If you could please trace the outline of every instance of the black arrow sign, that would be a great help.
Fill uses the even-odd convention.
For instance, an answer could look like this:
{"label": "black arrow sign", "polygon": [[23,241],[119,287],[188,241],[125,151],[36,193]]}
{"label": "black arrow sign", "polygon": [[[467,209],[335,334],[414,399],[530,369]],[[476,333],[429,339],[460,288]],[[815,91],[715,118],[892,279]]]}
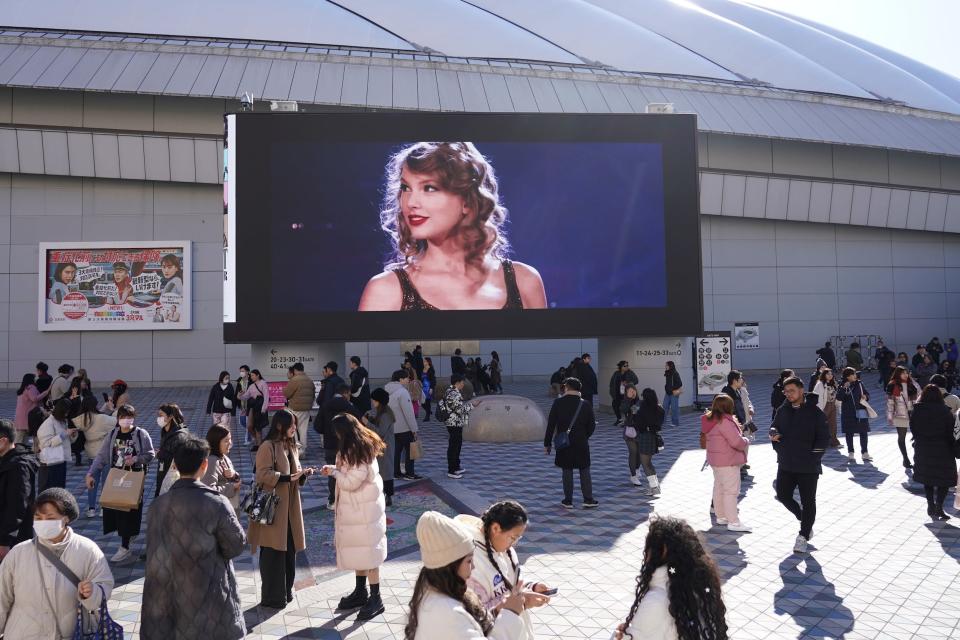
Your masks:
{"label": "black arrow sign", "polygon": [[708,341],[701,339],[700,343],[702,347],[708,344]]}
{"label": "black arrow sign", "polygon": [[726,345],[727,345],[729,341],[725,338],[724,338],[720,340],[721,344]]}

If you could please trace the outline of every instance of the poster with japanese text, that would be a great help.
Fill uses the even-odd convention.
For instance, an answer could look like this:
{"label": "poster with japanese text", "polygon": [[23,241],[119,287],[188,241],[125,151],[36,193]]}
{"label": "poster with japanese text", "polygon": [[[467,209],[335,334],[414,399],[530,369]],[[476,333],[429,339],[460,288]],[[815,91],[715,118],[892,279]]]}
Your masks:
{"label": "poster with japanese text", "polygon": [[174,330],[191,328],[191,243],[187,241],[141,241],[109,243],[41,243],[39,250],[39,268],[40,280],[38,326],[40,331],[114,330]]}

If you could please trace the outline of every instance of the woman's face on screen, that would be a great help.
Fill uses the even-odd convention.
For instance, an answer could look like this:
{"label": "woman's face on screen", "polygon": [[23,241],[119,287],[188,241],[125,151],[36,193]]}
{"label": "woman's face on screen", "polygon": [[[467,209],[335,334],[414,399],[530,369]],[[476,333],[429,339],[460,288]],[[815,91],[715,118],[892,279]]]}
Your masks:
{"label": "woman's face on screen", "polygon": [[442,189],[436,174],[417,174],[404,167],[401,173],[400,202],[401,213],[414,240],[424,240],[436,237],[443,237],[459,224],[464,215],[464,205],[462,197]]}

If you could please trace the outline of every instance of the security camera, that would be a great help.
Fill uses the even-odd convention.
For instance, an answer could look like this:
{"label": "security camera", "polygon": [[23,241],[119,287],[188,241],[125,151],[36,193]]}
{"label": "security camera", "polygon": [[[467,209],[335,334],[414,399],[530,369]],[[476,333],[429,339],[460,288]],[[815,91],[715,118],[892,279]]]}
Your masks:
{"label": "security camera", "polygon": [[240,103],[241,111],[246,112],[253,110],[253,98],[251,92],[244,92],[240,99]]}

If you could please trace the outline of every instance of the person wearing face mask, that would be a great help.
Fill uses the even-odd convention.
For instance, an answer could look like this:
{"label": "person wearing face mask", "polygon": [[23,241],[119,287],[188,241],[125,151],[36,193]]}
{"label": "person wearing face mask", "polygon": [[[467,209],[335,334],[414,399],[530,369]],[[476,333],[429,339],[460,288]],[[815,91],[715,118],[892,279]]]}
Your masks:
{"label": "person wearing face mask", "polygon": [[36,489],[36,477],[39,465],[35,457],[25,445],[15,443],[14,427],[9,420],[0,419],[0,563],[13,546],[32,537],[32,520],[30,516],[33,499]]}
{"label": "person wearing face mask", "polygon": [[174,460],[181,477],[171,488],[151,504],[148,521],[146,569],[143,590],[140,636],[143,640],[234,640],[245,637],[245,626],[232,559],[243,553],[247,538],[227,498],[201,481],[207,471],[210,448],[206,441],[189,435],[176,450]]}
{"label": "person wearing face mask", "polygon": [[[155,492],[155,497],[166,491],[172,483],[179,479],[174,460],[176,450],[190,434],[184,425],[185,419],[178,405],[173,403],[166,403],[159,407],[156,420],[157,424],[160,428],[160,445],[157,452],[158,468]],[[171,478],[166,478],[172,472]]]}
{"label": "person wearing face mask", "polygon": [[235,389],[232,384],[231,375],[226,371],[221,371],[217,383],[211,387],[206,407],[206,414],[211,415],[215,424],[220,424],[231,429],[232,418],[236,413],[236,405],[238,401]]}
{"label": "person wearing face mask", "polygon": [[68,418],[70,407],[70,401],[62,397],[54,404],[52,412],[38,429],[39,457],[41,466],[38,479],[38,489],[42,491],[47,488],[54,487],[66,487],[66,460],[71,457],[71,442],[76,440],[78,429],[68,424]]}
{"label": "person wearing face mask", "polygon": [[240,404],[239,407],[238,421],[240,426],[244,431],[244,445],[250,445],[250,434],[247,428],[247,412],[248,410],[247,401],[241,398],[250,385],[250,367],[247,365],[241,365],[239,372],[239,377],[236,382],[235,387],[235,393]]}
{"label": "person wearing face mask", "polygon": [[[132,405],[123,405],[117,409],[118,424],[106,439],[88,471],[85,480],[88,490],[94,486],[96,476],[104,466],[115,468],[130,468],[135,471],[144,471],[155,457],[155,450],[149,434],[145,429],[135,426],[136,411]],[[107,508],[103,508],[103,530],[104,534],[116,531],[121,538],[121,547],[111,559],[112,562],[121,563],[133,560],[134,556],[130,549],[130,540],[141,532],[142,506],[128,512]]]}
{"label": "person wearing face mask", "polygon": [[[52,488],[40,493],[36,499],[33,525],[36,537],[16,545],[0,565],[0,635],[11,640],[68,640],[74,637],[78,617],[77,606],[78,600],[88,621],[99,612],[101,603],[111,595],[114,580],[104,555],[95,542],[77,533],[68,525],[79,516],[79,508],[75,498],[64,488]],[[68,578],[64,568],[74,575]]]}

